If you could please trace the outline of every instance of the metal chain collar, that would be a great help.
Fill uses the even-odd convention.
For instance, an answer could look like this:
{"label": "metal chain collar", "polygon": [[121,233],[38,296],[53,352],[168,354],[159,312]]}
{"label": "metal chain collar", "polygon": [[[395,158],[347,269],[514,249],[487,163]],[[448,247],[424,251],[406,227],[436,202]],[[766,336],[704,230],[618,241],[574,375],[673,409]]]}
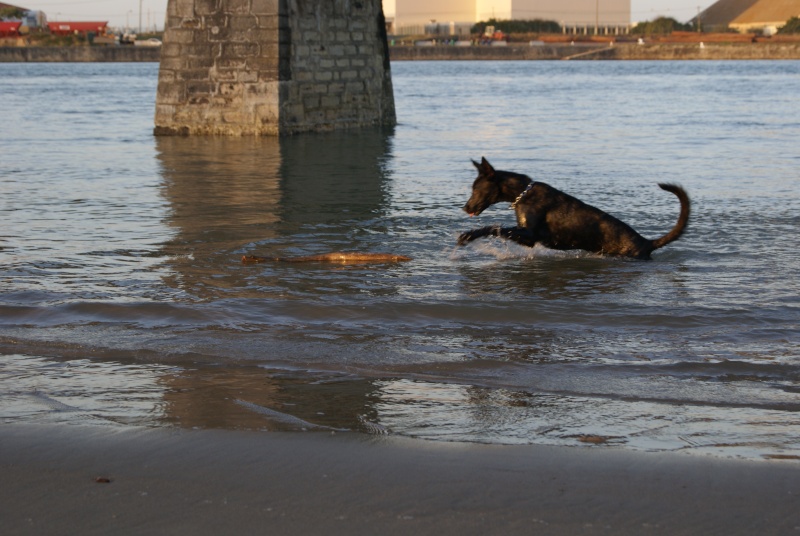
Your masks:
{"label": "metal chain collar", "polygon": [[517,205],[522,199],[532,188],[534,184],[534,181],[531,181],[529,184],[521,194],[519,194],[510,207],[511,209],[515,209]]}

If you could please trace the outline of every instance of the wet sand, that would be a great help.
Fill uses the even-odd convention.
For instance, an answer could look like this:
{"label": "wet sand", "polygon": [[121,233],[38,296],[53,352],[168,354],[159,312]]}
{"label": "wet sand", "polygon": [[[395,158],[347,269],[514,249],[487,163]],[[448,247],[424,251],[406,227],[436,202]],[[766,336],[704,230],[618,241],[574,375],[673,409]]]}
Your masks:
{"label": "wet sand", "polygon": [[0,436],[0,514],[4,534],[350,534],[616,534],[800,534],[800,464],[796,460],[742,461],[672,454],[638,453],[607,447],[576,448],[438,443],[391,437],[374,438],[355,434],[204,431],[6,424]]}

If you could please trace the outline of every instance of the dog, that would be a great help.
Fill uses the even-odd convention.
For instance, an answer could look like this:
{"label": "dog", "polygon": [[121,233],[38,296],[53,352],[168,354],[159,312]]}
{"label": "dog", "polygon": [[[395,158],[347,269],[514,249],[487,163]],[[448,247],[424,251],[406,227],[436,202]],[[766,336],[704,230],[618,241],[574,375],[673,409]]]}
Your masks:
{"label": "dog", "polygon": [[578,249],[605,255],[644,260],[650,260],[652,252],[680,238],[688,224],[690,213],[690,199],[681,186],[660,183],[659,187],[677,196],[681,206],[677,224],[667,234],[654,240],[646,239],[625,223],[608,214],[542,182],[535,182],[529,177],[522,174],[494,169],[484,157],[480,163],[472,161],[479,173],[473,184],[471,196],[463,208],[470,216],[477,216],[492,205],[502,202],[511,202],[516,215],[517,227],[488,226],[462,233],[457,240],[460,246],[482,237],[496,236],[511,240],[525,246],[532,247],[537,244],[556,250],[571,250]]}

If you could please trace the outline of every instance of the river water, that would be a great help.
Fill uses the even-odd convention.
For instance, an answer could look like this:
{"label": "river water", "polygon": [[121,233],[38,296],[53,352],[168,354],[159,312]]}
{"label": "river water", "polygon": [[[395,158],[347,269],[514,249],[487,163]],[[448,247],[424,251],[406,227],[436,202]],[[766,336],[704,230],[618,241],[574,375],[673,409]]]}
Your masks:
{"label": "river water", "polygon": [[[800,213],[800,61],[726,62],[394,62],[392,68],[399,125],[393,129],[302,135],[284,139],[160,138],[152,137],[157,64],[0,64],[0,90],[4,105],[0,175],[0,419],[4,422],[59,423],[267,430],[345,430],[439,440],[689,452],[728,457],[800,459],[800,259],[797,248]],[[472,220],[461,210],[476,174],[470,160],[484,156],[497,168],[522,172],[599,206],[653,239],[665,233],[678,219],[678,199],[656,187],[658,182],[682,183],[694,203],[690,227],[682,239],[656,252],[651,262],[627,261],[582,253],[527,249],[491,238],[457,249],[455,239],[465,229],[514,220],[507,204],[495,206]],[[397,252],[414,260],[386,265],[268,263],[243,266],[242,255],[286,256],[341,251]]]}

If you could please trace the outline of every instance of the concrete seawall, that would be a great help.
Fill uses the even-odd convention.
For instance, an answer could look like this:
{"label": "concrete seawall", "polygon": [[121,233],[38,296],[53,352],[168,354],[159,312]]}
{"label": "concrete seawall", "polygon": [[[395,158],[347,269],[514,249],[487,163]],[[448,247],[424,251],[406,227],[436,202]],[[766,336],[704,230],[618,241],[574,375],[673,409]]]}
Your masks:
{"label": "concrete seawall", "polygon": [[800,59],[800,43],[778,43],[745,43],[705,44],[701,47],[699,43],[674,44],[668,43],[644,44],[627,43],[610,46],[606,45],[558,44],[536,46],[522,45],[511,45],[503,47],[481,46],[458,47],[454,46],[398,46],[390,47],[390,56],[393,61],[446,60],[647,60],[795,60]]}
{"label": "concrete seawall", "polygon": [[800,43],[787,43],[775,42],[777,43],[731,44],[705,44],[702,48],[698,43],[675,44],[664,43],[639,45],[633,44],[617,45],[613,47],[613,52],[609,51],[609,57],[600,57],[596,59],[637,60],[795,60],[800,59]]}
{"label": "concrete seawall", "polygon": [[[474,46],[468,47],[442,46],[423,47],[411,46],[394,46],[389,49],[391,61],[458,60],[470,61],[479,60],[558,60],[563,59],[586,60],[800,60],[800,43],[748,43],[706,44],[701,48],[698,43],[678,44],[662,43],[641,45],[624,43],[612,46],[555,44],[542,46],[512,45],[505,47]],[[161,51],[159,47],[126,47],[0,47],[0,63],[8,62],[159,62]]]}
{"label": "concrete seawall", "polygon": [[79,47],[0,47],[0,63],[5,62],[158,62],[160,57],[160,47],[122,46],[83,46]]}

